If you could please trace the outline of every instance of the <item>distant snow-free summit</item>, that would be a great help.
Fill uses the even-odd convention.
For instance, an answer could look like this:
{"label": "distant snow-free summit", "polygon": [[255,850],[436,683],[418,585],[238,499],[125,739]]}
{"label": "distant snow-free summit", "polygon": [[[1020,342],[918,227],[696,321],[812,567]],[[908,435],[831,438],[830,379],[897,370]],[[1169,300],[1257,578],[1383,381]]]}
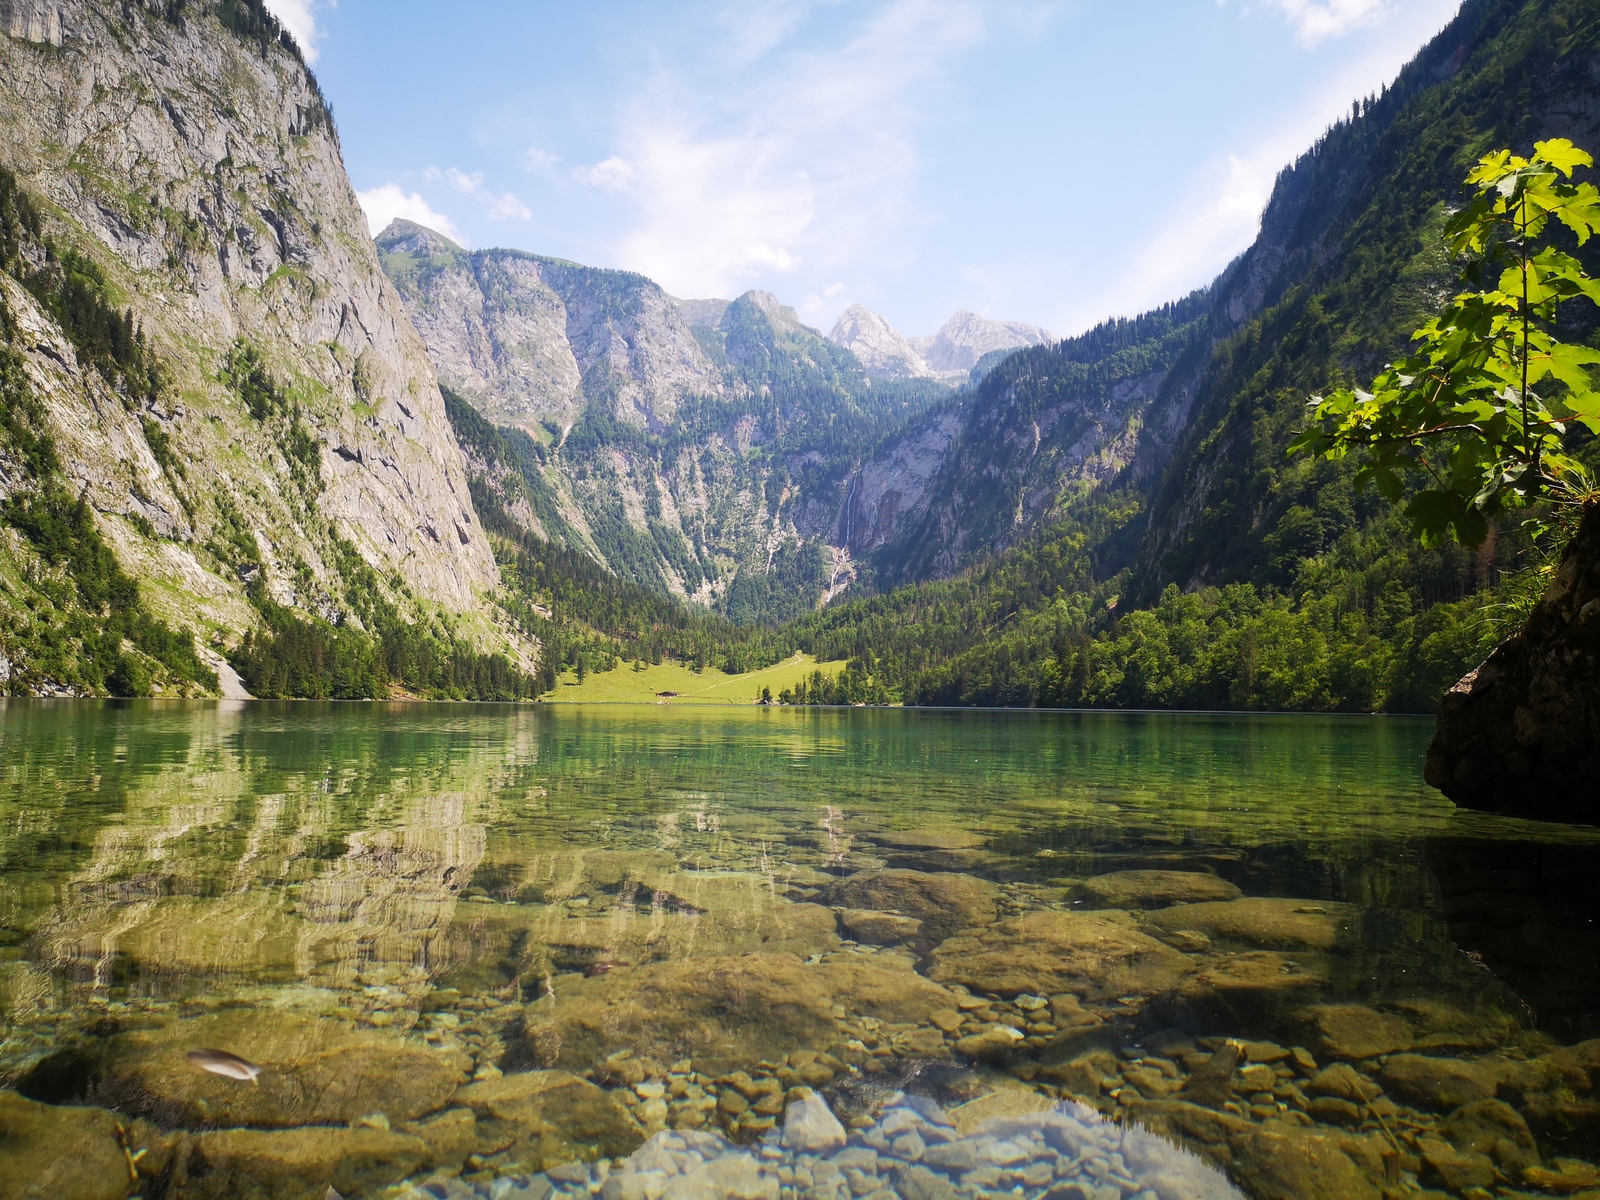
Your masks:
{"label": "distant snow-free summit", "polygon": [[881,315],[856,303],[846,310],[829,335],[830,341],[853,352],[871,376],[884,379],[933,378],[956,383],[967,381],[987,356],[994,355],[985,366],[992,366],[1004,352],[1057,340],[1048,330],[1020,322],[999,322],[964,309],[956,313],[933,335],[906,339]]}

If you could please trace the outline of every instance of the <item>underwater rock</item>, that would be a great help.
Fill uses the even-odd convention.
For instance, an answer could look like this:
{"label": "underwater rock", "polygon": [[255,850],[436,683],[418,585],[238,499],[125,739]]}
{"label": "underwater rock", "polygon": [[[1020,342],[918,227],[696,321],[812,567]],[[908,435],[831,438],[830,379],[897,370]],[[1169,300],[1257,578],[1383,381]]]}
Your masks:
{"label": "underwater rock", "polygon": [[786,1112],[781,1137],[782,1145],[790,1151],[802,1153],[828,1153],[841,1148],[847,1143],[846,1131],[821,1096],[814,1092],[791,1105]]}
{"label": "underwater rock", "polygon": [[1380,1078],[1387,1090],[1420,1107],[1444,1111],[1491,1097],[1495,1094],[1495,1080],[1490,1072],[1478,1064],[1455,1058],[1437,1058],[1408,1053],[1394,1055],[1385,1061]]}
{"label": "underwater rock", "polygon": [[406,1179],[428,1161],[428,1148],[419,1137],[369,1128],[306,1127],[280,1130],[228,1129],[196,1134],[183,1195],[186,1200],[311,1200],[325,1196],[330,1185],[342,1197]]}
{"label": "underwater rock", "polygon": [[1300,1014],[1310,1025],[1320,1051],[1328,1057],[1350,1060],[1362,1060],[1409,1049],[1413,1043],[1412,1027],[1402,1018],[1362,1005],[1314,1005]]}
{"label": "underwater rock", "polygon": [[564,983],[553,997],[528,1006],[524,1024],[529,1047],[542,1065],[582,1070],[624,1046],[658,1067],[688,1057],[699,1070],[715,1076],[798,1050],[833,1044],[840,1036],[834,1006],[885,1022],[925,1024],[933,1011],[956,1007],[951,992],[912,972],[880,969],[864,961],[807,965],[791,954],[753,954],[662,963]]}
{"label": "underwater rock", "polygon": [[1002,1064],[1024,1043],[1024,1035],[1016,1029],[1003,1025],[997,1025],[957,1039],[952,1048],[959,1054],[985,1063]]}
{"label": "underwater rock", "polygon": [[452,1108],[421,1120],[396,1126],[397,1131],[415,1136],[422,1140],[427,1149],[427,1162],[430,1167],[458,1169],[467,1156],[475,1150],[478,1142],[476,1117],[470,1108]]}
{"label": "underwater rock", "polygon": [[861,871],[835,883],[823,895],[827,903],[850,908],[886,911],[921,920],[928,938],[938,941],[959,930],[991,924],[998,915],[999,888],[985,879],[957,872],[935,873],[900,869]]}
{"label": "underwater rock", "polygon": [[[526,979],[536,980],[547,974],[586,970],[601,962],[639,964],[704,955],[789,952],[804,957],[836,950],[840,944],[834,912],[822,905],[792,902],[775,893],[767,877],[753,873],[680,872],[651,876],[648,882],[624,881],[615,897],[574,908],[561,904],[462,905],[448,933],[451,959],[464,963],[509,963]],[[498,987],[503,978],[486,981]]]}
{"label": "underwater rock", "polygon": [[872,945],[891,945],[916,938],[922,934],[923,923],[917,919],[879,911],[858,909],[843,909],[838,914],[839,922],[855,940]]}
{"label": "underwater rock", "polygon": [[638,1146],[645,1135],[635,1120],[610,1092],[563,1070],[540,1070],[506,1075],[498,1079],[469,1085],[456,1093],[456,1102],[469,1107],[477,1117],[477,1136],[481,1152],[509,1152],[512,1159],[535,1171],[566,1162],[627,1154]]}
{"label": "underwater rock", "polygon": [[[866,1127],[852,1130],[846,1143],[821,1153],[790,1146],[782,1130],[772,1130],[753,1151],[699,1130],[659,1132],[621,1163],[560,1167],[543,1175],[498,1180],[482,1191],[462,1180],[439,1181],[400,1196],[399,1200],[472,1200],[491,1195],[511,1200],[577,1200],[598,1194],[601,1200],[776,1200],[781,1195],[812,1198],[880,1197],[884,1200],[970,1200],[1002,1194],[1026,1200],[1108,1200],[1112,1197],[1157,1196],[1164,1200],[1244,1200],[1216,1167],[1166,1139],[1136,1126],[1119,1126],[1074,1103],[1056,1105],[1028,1092],[1043,1108],[987,1117],[964,1128],[928,1099],[890,1094]],[[807,1097],[802,1114],[791,1105],[788,1120],[807,1119],[814,1101]]]}
{"label": "underwater rock", "polygon": [[[314,1124],[344,1124],[376,1112],[394,1121],[410,1120],[443,1107],[465,1076],[468,1060],[461,1054],[438,1049],[425,1049],[396,1037],[357,1030],[341,1021],[266,1009],[233,1009],[114,1036],[89,1052],[87,1099],[124,1111],[148,1116],[164,1125],[184,1127],[249,1126],[278,1128]],[[254,1085],[198,1070],[185,1056],[194,1047],[218,1047],[243,1056],[264,1069]]]}
{"label": "underwater rock", "polygon": [[1145,919],[1159,929],[1170,931],[1199,931],[1214,939],[1268,949],[1332,949],[1357,912],[1353,906],[1329,901],[1312,901],[1289,898],[1249,897],[1235,900],[1176,905],[1150,913]]}
{"label": "underwater rock", "polygon": [[1071,992],[1095,1002],[1129,995],[1146,996],[1170,991],[1193,967],[1188,957],[1139,931],[1130,922],[1103,914],[1039,911],[1004,920],[976,934],[949,938],[934,949],[930,978],[943,983],[959,983],[975,990],[1007,996]]}
{"label": "underwater rock", "polygon": [[1131,909],[1154,909],[1182,903],[1229,901],[1241,897],[1240,889],[1231,883],[1209,873],[1162,870],[1126,870],[1095,876],[1084,881],[1082,888],[1086,901],[1094,908]]}
{"label": "underwater rock", "polygon": [[1378,1200],[1381,1194],[1375,1173],[1359,1164],[1349,1152],[1350,1142],[1336,1134],[1296,1128],[1274,1122],[1236,1134],[1229,1142],[1233,1175],[1242,1190],[1255,1200]]}
{"label": "underwater rock", "polygon": [[122,1125],[129,1153],[140,1155],[137,1164],[142,1176],[151,1177],[164,1171],[171,1149],[172,1138],[144,1121],[130,1121],[100,1108],[57,1106],[35,1102],[11,1091],[0,1091],[0,1180],[4,1180],[4,1194],[23,1200],[122,1200],[136,1189],[117,1130]]}
{"label": "underwater rock", "polygon": [[1519,1179],[1527,1168],[1540,1165],[1540,1156],[1533,1136],[1525,1120],[1509,1104],[1497,1099],[1483,1099],[1464,1105],[1451,1114],[1440,1126],[1440,1134],[1459,1151],[1491,1156],[1506,1178]]}

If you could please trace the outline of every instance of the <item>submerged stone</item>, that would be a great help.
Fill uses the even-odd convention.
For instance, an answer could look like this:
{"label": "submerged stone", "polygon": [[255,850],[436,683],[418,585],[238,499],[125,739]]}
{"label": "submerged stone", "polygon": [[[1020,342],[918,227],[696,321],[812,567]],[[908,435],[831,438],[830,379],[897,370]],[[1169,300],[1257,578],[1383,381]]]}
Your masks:
{"label": "submerged stone", "polygon": [[1455,1058],[1436,1058],[1403,1052],[1386,1059],[1381,1076],[1385,1089],[1418,1106],[1439,1110],[1448,1110],[1493,1096],[1495,1092],[1495,1080],[1490,1072],[1478,1064]]}
{"label": "submerged stone", "polygon": [[923,923],[915,918],[871,910],[855,909],[844,909],[839,912],[839,922],[857,941],[874,945],[890,945],[916,938],[922,934]]}
{"label": "submerged stone", "polygon": [[930,977],[940,982],[959,983],[975,990],[1009,996],[1025,993],[1044,994],[1071,992],[1096,1002],[1130,995],[1145,996],[1169,991],[1194,968],[1186,956],[1134,928],[1131,923],[1101,914],[1040,911],[1005,920],[974,935],[950,938],[934,949]]}
{"label": "submerged stone", "polygon": [[927,935],[935,941],[949,936],[957,930],[991,924],[997,918],[998,887],[986,880],[957,872],[933,873],[901,869],[860,871],[836,883],[823,894],[827,902],[849,908],[886,911],[921,920]]}
{"label": "submerged stone", "polygon": [[1167,907],[1174,904],[1233,900],[1241,895],[1240,888],[1210,873],[1161,870],[1129,870],[1104,874],[1087,879],[1082,885],[1083,895],[1091,907],[1118,909]]}
{"label": "submerged stone", "polygon": [[1402,1018],[1362,1005],[1321,1005],[1308,1008],[1303,1014],[1311,1026],[1320,1051],[1328,1057],[1352,1060],[1362,1060],[1405,1050],[1412,1046],[1413,1036],[1410,1025]]}
{"label": "submerged stone", "polygon": [[491,1081],[469,1085],[457,1093],[456,1102],[471,1109],[477,1118],[477,1139],[483,1150],[509,1151],[513,1159],[537,1170],[564,1162],[627,1154],[644,1140],[640,1126],[613,1094],[563,1070],[541,1070],[509,1074]]}
{"label": "submerged stone", "polygon": [[350,1196],[405,1179],[428,1161],[428,1147],[419,1137],[365,1128],[309,1127],[278,1130],[229,1129],[197,1134],[182,1194],[186,1200],[297,1200],[325,1195],[329,1186],[342,1196]]}
{"label": "submerged stone", "polygon": [[1176,905],[1151,913],[1146,919],[1159,929],[1171,931],[1200,931],[1213,939],[1268,949],[1333,949],[1357,914],[1353,906],[1329,901],[1312,901],[1289,898],[1250,897],[1227,901]]}
{"label": "submerged stone", "polygon": [[[346,1124],[378,1112],[393,1121],[407,1121],[444,1107],[464,1077],[467,1061],[460,1053],[424,1048],[391,1036],[358,1030],[344,1022],[272,1010],[236,1009],[115,1036],[89,1053],[88,1099],[128,1112],[146,1115],[164,1125],[197,1128],[224,1126],[286,1127],[319,1124]],[[224,1049],[263,1068],[254,1085],[204,1072],[187,1060],[187,1051],[198,1048]]]}
{"label": "submerged stone", "polygon": [[[1118,1126],[1079,1104],[1056,1104],[1020,1087],[995,1094],[947,1115],[929,1100],[890,1093],[875,1116],[829,1152],[800,1149],[783,1130],[773,1130],[753,1152],[706,1133],[658,1133],[625,1160],[589,1167],[562,1167],[542,1175],[497,1180],[485,1194],[462,1181],[440,1181],[402,1195],[399,1200],[475,1200],[482,1195],[548,1200],[558,1187],[565,1196],[599,1195],[604,1200],[775,1200],[779,1197],[875,1197],[884,1200],[951,1200],[986,1195],[1048,1196],[1053,1200],[1109,1200],[1113,1197],[1170,1200],[1244,1200],[1219,1169],[1167,1139],[1135,1125]],[[788,1122],[812,1122],[822,1099],[811,1096],[790,1106]]]}
{"label": "submerged stone", "polygon": [[5,1195],[28,1200],[122,1200],[136,1189],[117,1130],[122,1125],[129,1153],[145,1152],[139,1160],[144,1175],[153,1177],[165,1170],[173,1139],[144,1121],[131,1121],[99,1108],[49,1105],[29,1100],[11,1091],[0,1091],[0,1181]]}
{"label": "submerged stone", "polygon": [[925,1024],[934,1011],[954,1007],[955,997],[946,989],[913,972],[878,969],[867,961],[808,965],[788,953],[683,960],[571,981],[554,997],[529,1006],[525,1022],[529,1047],[543,1065],[582,1070],[623,1046],[658,1065],[689,1057],[702,1072],[719,1075],[800,1050],[830,1045],[841,1037],[834,1008],[889,1023]]}

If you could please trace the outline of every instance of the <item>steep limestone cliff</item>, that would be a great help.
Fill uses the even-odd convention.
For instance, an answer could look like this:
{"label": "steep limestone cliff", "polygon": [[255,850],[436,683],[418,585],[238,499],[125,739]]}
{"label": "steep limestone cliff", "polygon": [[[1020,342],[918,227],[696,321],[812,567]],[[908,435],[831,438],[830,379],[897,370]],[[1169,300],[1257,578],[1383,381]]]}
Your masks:
{"label": "steep limestone cliff", "polygon": [[[270,600],[337,622],[358,620],[349,598],[365,564],[393,600],[444,614],[483,644],[500,641],[481,600],[499,581],[425,350],[379,263],[343,166],[329,111],[297,52],[258,4],[56,2],[44,7],[15,0],[0,18],[0,166],[11,170],[44,222],[3,291],[16,327],[8,345],[19,357],[68,481],[158,614],[224,647],[257,621],[246,587],[258,578]],[[73,255],[66,278],[87,278],[144,339],[161,385],[135,396],[97,376],[40,289],[19,284]],[[7,541],[0,606],[25,604],[29,548],[13,535]],[[15,495],[29,483],[15,446],[0,446],[0,490]]]}
{"label": "steep limestone cliff", "polygon": [[997,321],[967,310],[961,310],[954,314],[933,336],[910,338],[910,345],[922,358],[929,368],[938,373],[964,375],[969,373],[987,356],[1056,341],[1048,330],[1021,322]]}
{"label": "steep limestone cliff", "polygon": [[612,399],[619,420],[658,432],[668,427],[681,397],[722,395],[725,382],[691,332],[675,301],[645,277],[625,272],[601,270],[509,250],[465,251],[440,235],[408,221],[396,220],[376,239],[386,271],[397,286],[445,384],[473,402],[492,421],[538,433],[546,421],[563,431],[571,427],[588,398]]}
{"label": "steep limestone cliff", "polygon": [[1600,502],[1585,506],[1578,531],[1565,550],[1554,578],[1522,629],[1444,696],[1426,766],[1426,781],[1461,806],[1545,819],[1600,823]]}
{"label": "steep limestone cliff", "polygon": [[528,435],[515,444],[522,484],[508,489],[505,464],[478,456],[472,469],[528,531],[582,549],[623,577],[693,601],[767,619],[803,612],[842,576],[827,564],[843,550],[834,540],[851,472],[899,424],[948,392],[926,373],[906,383],[874,382],[855,356],[808,327],[773,295],[753,290],[733,300],[675,300],[644,277],[503,250],[468,252],[421,226],[397,220],[377,238],[381,258],[425,341],[442,383],[493,423]]}
{"label": "steep limestone cliff", "polygon": [[852,304],[838,319],[829,336],[829,341],[853,352],[872,377],[888,379],[931,377],[935,374],[923,360],[921,354],[881,315],[858,304]]}

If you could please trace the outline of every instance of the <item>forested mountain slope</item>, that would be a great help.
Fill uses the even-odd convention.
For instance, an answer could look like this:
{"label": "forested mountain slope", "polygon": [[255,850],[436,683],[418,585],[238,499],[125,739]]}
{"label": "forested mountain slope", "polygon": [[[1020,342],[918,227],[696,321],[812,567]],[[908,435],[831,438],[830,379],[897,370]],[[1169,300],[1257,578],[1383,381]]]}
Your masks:
{"label": "forested mountain slope", "polygon": [[[1255,244],[1208,289],[1158,314],[1108,325],[1085,338],[1014,354],[962,406],[962,419],[930,492],[938,499],[911,537],[890,539],[875,552],[880,579],[935,577],[1011,542],[1020,548],[955,581],[908,588],[819,615],[797,634],[802,645],[870,648],[890,692],[921,702],[1424,709],[1503,632],[1471,596],[1497,584],[1528,547],[1509,527],[1479,553],[1416,548],[1382,500],[1351,488],[1351,467],[1285,458],[1309,395],[1372,376],[1456,285],[1438,234],[1468,166],[1486,150],[1558,136],[1600,149],[1600,20],[1583,0],[1472,0],[1381,96],[1365,101],[1280,177]],[[1058,449],[1089,425],[1104,468]],[[1597,448],[1576,431],[1574,447],[1592,459]],[[1051,422],[1066,419],[1066,437],[1050,438]],[[1031,520],[1045,535],[1021,539]]]}
{"label": "forested mountain slope", "polygon": [[25,36],[0,36],[0,505],[0,687],[15,692],[208,691],[230,678],[225,653],[263,690],[294,690],[293,665],[336,648],[346,661],[345,691],[472,691],[469,674],[515,675],[507,661],[480,654],[513,644],[487,601],[499,574],[468,492],[466,472],[424,349],[379,264],[343,166],[329,110],[298,52],[257,0],[166,0],[162,3],[57,0],[47,21],[13,23]]}

